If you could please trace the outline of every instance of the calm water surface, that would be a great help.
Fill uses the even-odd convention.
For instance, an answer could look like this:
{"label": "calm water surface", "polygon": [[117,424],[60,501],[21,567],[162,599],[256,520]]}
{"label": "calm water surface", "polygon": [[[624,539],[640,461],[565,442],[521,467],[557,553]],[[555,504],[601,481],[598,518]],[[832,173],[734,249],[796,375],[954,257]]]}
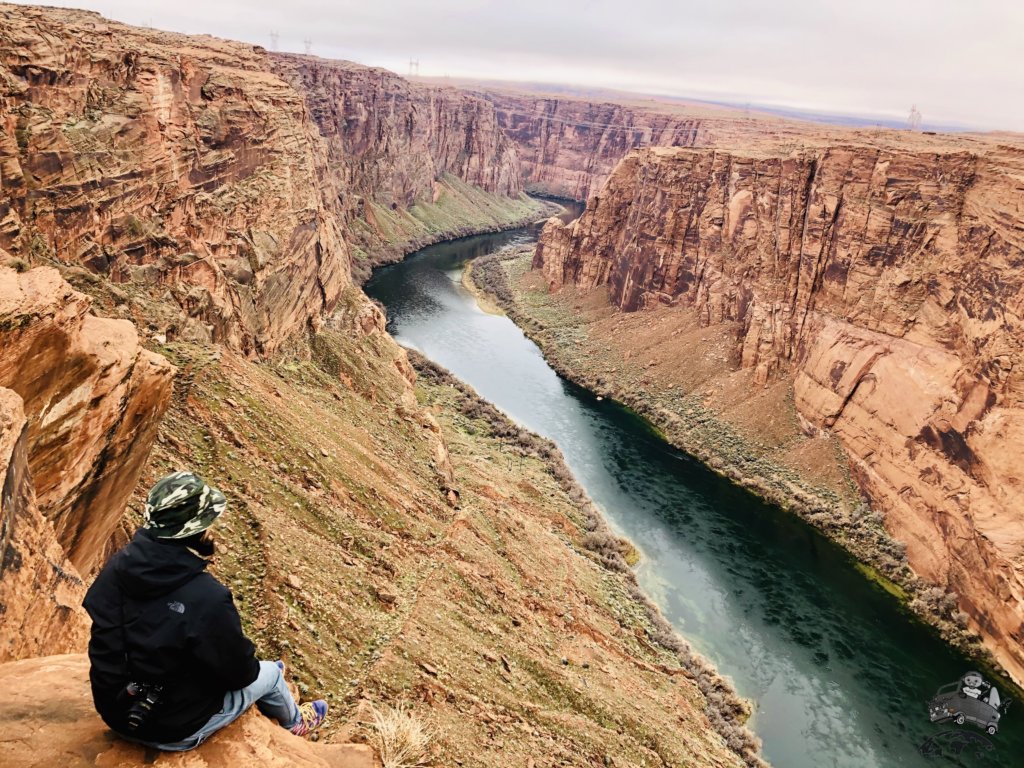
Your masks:
{"label": "calm water surface", "polygon": [[[661,441],[636,415],[556,376],[537,348],[508,318],[483,313],[459,281],[465,262],[508,244],[536,239],[531,229],[446,242],[420,251],[399,264],[377,270],[366,291],[387,306],[390,332],[404,345],[413,347],[447,368],[520,423],[556,441],[572,471],[615,528],[636,544],[643,554],[638,579],[676,628],[756,705],[750,726],[763,740],[765,756],[778,768],[905,766],[1024,766],[1024,708],[1017,702],[981,754],[970,746],[959,756],[924,757],[918,748],[928,738],[957,726],[929,724],[924,704],[939,685],[955,680],[972,666],[899,608],[895,600],[865,580],[842,551],[794,517],[762,503]],[[982,734],[966,725],[963,733]]]}

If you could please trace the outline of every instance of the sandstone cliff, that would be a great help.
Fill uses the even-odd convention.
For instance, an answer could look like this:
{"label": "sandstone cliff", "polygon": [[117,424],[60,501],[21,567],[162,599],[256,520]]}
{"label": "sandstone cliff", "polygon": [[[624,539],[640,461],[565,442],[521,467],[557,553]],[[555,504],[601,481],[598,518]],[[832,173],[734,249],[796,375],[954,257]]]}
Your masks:
{"label": "sandstone cliff", "polygon": [[81,647],[85,625],[79,603],[85,589],[80,574],[91,574],[120,521],[144,465],[170,395],[172,367],[162,358],[141,348],[134,328],[128,321],[99,318],[89,313],[90,299],[72,289],[51,267],[20,274],[0,266],[0,475],[4,478],[0,509],[1,542],[0,597],[4,618],[0,635],[0,660]]}
{"label": "sandstone cliff", "polygon": [[780,377],[791,380],[797,408],[812,429],[830,431],[842,442],[859,487],[885,516],[886,528],[905,545],[910,565],[927,580],[957,594],[960,608],[1018,682],[1024,679],[1024,597],[1022,475],[1014,458],[1024,447],[1021,364],[1022,236],[1024,149],[973,139],[950,140],[945,144],[871,146],[859,143],[809,146],[797,152],[652,149],[631,152],[577,223],[547,225],[534,260],[553,289],[567,283],[585,287],[606,286],[612,302],[625,311],[668,305],[697,312],[703,325],[735,324],[734,355],[759,388]]}
{"label": "sandstone cliff", "polygon": [[168,336],[213,340],[253,353],[272,353],[285,338],[331,309],[349,278],[348,256],[336,216],[330,211],[316,181],[326,156],[299,93],[271,72],[266,56],[251,46],[203,37],[190,37],[130,27],[85,12],[4,6],[0,8],[0,180],[0,247],[34,262],[78,263],[117,282],[142,282],[156,295],[170,294],[183,316],[162,329]]}
{"label": "sandstone cliff", "polygon": [[516,147],[500,129],[495,109],[488,101],[453,88],[417,85],[388,71],[345,62],[288,54],[273,54],[273,69],[304,95],[310,115],[326,144],[327,171],[320,179],[332,204],[343,216],[347,238],[355,250],[357,275],[365,278],[370,266],[397,260],[410,251],[442,239],[524,223],[536,218],[541,208],[523,195]]}
{"label": "sandstone cliff", "polygon": [[598,193],[620,159],[632,149],[650,146],[675,147],[715,146],[734,146],[755,138],[760,142],[789,143],[808,132],[808,125],[764,115],[752,117],[738,110],[624,95],[619,101],[567,96],[556,97],[477,84],[467,83],[465,88],[494,104],[499,125],[514,145],[519,156],[523,185],[530,192],[584,201]]}

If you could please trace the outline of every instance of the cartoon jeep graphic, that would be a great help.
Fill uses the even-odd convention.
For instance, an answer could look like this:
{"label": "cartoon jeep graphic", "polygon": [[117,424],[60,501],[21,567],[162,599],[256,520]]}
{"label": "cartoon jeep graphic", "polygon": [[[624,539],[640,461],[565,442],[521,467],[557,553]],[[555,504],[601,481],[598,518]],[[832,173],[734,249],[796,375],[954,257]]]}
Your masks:
{"label": "cartoon jeep graphic", "polygon": [[1002,702],[998,690],[983,679],[979,672],[969,671],[959,680],[939,688],[928,704],[930,720],[934,722],[945,722],[952,721],[959,725],[969,722],[992,735],[997,733],[1001,716],[1007,711],[1010,701]]}

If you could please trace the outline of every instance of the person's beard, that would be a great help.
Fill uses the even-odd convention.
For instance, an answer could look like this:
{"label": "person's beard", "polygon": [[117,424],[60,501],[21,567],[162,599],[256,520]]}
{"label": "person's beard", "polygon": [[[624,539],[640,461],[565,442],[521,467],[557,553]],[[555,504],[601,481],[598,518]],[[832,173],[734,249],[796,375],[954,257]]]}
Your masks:
{"label": "person's beard", "polygon": [[187,547],[199,556],[207,560],[212,559],[216,552],[216,548],[215,539],[208,529],[199,533],[193,535],[183,540]]}

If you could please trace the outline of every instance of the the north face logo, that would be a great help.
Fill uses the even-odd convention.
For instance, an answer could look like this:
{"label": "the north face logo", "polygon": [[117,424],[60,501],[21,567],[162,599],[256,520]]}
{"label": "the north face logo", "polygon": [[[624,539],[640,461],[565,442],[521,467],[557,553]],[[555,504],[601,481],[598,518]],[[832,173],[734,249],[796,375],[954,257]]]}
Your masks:
{"label": "the north face logo", "polygon": [[175,601],[167,603],[167,607],[172,611],[182,614],[185,612],[185,606],[180,602]]}

